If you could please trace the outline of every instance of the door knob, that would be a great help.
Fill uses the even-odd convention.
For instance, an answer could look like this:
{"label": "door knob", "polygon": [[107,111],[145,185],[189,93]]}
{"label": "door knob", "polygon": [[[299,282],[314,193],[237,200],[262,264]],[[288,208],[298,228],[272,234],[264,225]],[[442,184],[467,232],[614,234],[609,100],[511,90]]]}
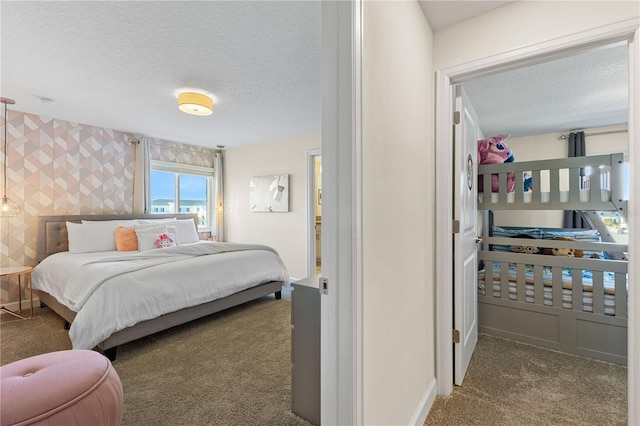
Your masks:
{"label": "door knob", "polygon": [[475,240],[476,244],[482,243],[483,240],[482,237],[477,236]]}

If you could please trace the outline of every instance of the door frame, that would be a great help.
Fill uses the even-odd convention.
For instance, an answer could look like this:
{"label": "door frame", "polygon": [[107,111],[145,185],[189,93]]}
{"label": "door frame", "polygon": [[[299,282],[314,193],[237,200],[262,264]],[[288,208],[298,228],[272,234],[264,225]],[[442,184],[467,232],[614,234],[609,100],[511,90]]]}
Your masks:
{"label": "door frame", "polygon": [[322,155],[322,150],[319,149],[307,151],[306,161],[307,167],[307,276],[312,276],[316,274],[316,259],[317,255],[316,250],[316,245],[315,241],[316,237],[315,227],[316,223],[316,210],[315,199],[316,195],[315,176],[316,172],[315,161],[316,157]]}
{"label": "door frame", "polygon": [[362,251],[362,5],[364,0],[347,1],[323,1],[321,5],[322,50],[321,67],[323,186],[322,277],[328,279],[328,293],[321,295],[321,423],[333,425],[346,424],[363,425],[363,368]]}
{"label": "door frame", "polygon": [[[453,308],[452,274],[453,256],[452,229],[453,205],[452,183],[453,172],[453,90],[453,84],[498,72],[538,63],[600,45],[623,40],[629,41],[629,121],[628,125],[630,176],[635,176],[640,170],[640,136],[639,132],[640,96],[639,62],[640,52],[640,19],[634,18],[621,22],[518,48],[463,64],[436,71],[436,205],[440,207],[436,211],[435,239],[440,246],[436,253],[436,375],[439,395],[448,396],[453,390],[453,344],[452,340]],[[640,340],[634,336],[640,331],[640,291],[630,286],[628,297],[629,304],[628,329],[628,395],[629,401],[635,401],[640,395],[640,366],[632,362],[640,357]],[[632,179],[630,183],[629,212],[639,212],[639,197],[632,196],[640,190]],[[639,243],[638,232],[629,233],[629,259],[636,257]],[[637,282],[640,277],[640,262],[629,262],[629,282]],[[640,405],[629,403],[629,423],[634,424],[640,422]],[[640,215],[630,214],[628,220],[631,229],[640,229]]]}

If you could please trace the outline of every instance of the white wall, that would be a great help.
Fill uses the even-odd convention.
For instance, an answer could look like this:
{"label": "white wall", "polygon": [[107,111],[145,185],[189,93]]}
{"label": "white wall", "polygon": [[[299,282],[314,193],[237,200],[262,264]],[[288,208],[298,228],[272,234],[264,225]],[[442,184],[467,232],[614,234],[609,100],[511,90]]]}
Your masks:
{"label": "white wall", "polygon": [[[512,151],[516,161],[532,161],[566,157],[568,154],[568,139],[561,139],[561,136],[567,135],[571,132],[569,130],[565,132],[545,134],[522,137],[514,137],[508,138],[505,142]],[[585,141],[586,151],[586,155],[596,155],[628,151],[628,135],[626,131],[626,125],[616,126],[593,128],[584,130],[586,135]],[[592,133],[601,133],[611,131],[616,133],[589,135]]]}
{"label": "white wall", "polygon": [[444,29],[434,34],[434,69],[441,69],[461,64],[516,48],[544,41],[632,18],[640,15],[640,2],[636,1],[532,1],[522,0],[494,10],[478,17]]}
{"label": "white wall", "polygon": [[363,424],[407,424],[417,416],[429,385],[434,382],[435,372],[433,231],[434,227],[434,99],[432,57],[432,33],[417,2],[363,2],[363,249],[363,389]]}
{"label": "white wall", "polygon": [[[640,2],[634,1],[531,1],[523,0],[502,7],[480,16],[443,29],[434,34],[434,70],[442,69],[462,64],[494,55],[516,48],[542,42],[609,24],[640,16]],[[561,212],[550,213],[522,212],[520,217],[514,219],[511,213],[501,212],[499,218],[503,225],[515,225],[514,221],[521,223],[528,221],[539,226],[558,226],[561,221]],[[532,155],[565,156],[566,152],[556,145],[546,151],[523,152],[522,156],[516,154],[516,159]],[[525,145],[513,139],[509,139],[507,144]]]}
{"label": "white wall", "polygon": [[[522,0],[505,6],[478,17],[444,29],[434,34],[434,69],[439,70],[461,65],[538,43],[547,42],[556,38],[618,22],[640,16],[640,1],[526,1]],[[438,283],[439,289],[451,283]],[[446,141],[436,141],[441,144]]]}
{"label": "white wall", "polygon": [[[567,140],[560,139],[561,135],[566,135],[570,132],[563,132],[507,139],[506,143],[513,153],[515,161],[531,161],[566,157],[568,153]],[[497,211],[495,215],[495,224],[506,226],[562,227],[563,211]],[[628,132],[621,132],[602,135],[596,135],[586,136],[586,155],[595,155],[618,152],[628,152]],[[586,130],[586,134],[626,129],[626,126],[611,126],[613,127],[594,128]]]}
{"label": "white wall", "polygon": [[[225,150],[224,192],[225,198],[224,215],[226,240],[232,242],[265,244],[273,247],[278,251],[287,267],[291,276],[295,278],[305,278],[307,269],[307,203],[306,160],[307,151],[321,148],[321,138],[319,134],[312,134],[235,149]],[[249,182],[252,177],[278,174],[289,174],[290,199],[289,213],[256,213],[249,210]]]}

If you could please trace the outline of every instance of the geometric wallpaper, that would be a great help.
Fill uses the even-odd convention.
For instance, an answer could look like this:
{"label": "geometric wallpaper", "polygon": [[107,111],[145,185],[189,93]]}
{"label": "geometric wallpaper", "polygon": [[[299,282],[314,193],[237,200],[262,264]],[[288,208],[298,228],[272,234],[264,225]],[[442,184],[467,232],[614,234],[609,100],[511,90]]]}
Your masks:
{"label": "geometric wallpaper", "polygon": [[[8,109],[7,141],[8,147],[7,196],[23,208],[15,218],[0,218],[0,266],[26,265],[35,267],[36,249],[36,231],[39,215],[133,213],[133,182],[135,166],[135,145],[127,141],[130,135],[122,132],[14,111]],[[150,150],[152,159],[213,167],[214,150],[150,138]],[[9,300],[18,300],[12,286],[2,285],[0,295],[3,304]],[[0,165],[4,168],[4,156],[0,156]],[[3,132],[3,123],[0,119],[0,132]]]}

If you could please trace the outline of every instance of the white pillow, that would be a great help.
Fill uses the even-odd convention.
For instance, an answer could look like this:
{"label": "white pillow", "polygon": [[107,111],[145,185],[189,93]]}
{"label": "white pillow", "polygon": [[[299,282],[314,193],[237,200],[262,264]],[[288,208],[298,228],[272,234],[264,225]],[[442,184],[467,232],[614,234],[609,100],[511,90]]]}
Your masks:
{"label": "white pillow", "polygon": [[[173,226],[176,228],[176,232],[177,244],[179,245],[197,242],[200,240],[197,230],[195,226],[195,222],[191,219],[179,219],[163,222],[161,224],[168,226]],[[146,220],[139,220],[140,226],[148,224]]]}
{"label": "white pillow", "polygon": [[155,228],[166,228],[166,224],[164,222],[163,224],[157,223],[146,223],[142,224],[138,224],[133,227],[137,230],[145,230],[150,229],[155,230]]}
{"label": "white pillow", "polygon": [[115,228],[119,225],[110,223],[102,224],[97,223],[90,225],[73,223],[66,221],[68,236],[69,248],[69,252],[74,253],[83,253],[107,251],[116,251],[115,234]]}
{"label": "white pillow", "polygon": [[169,233],[166,225],[162,225],[160,226],[137,226],[134,228],[138,241],[138,251],[141,252],[147,251],[158,248],[155,244],[156,240],[163,234],[170,234],[174,236],[170,238],[174,241],[174,246],[176,239],[174,233]]}
{"label": "white pillow", "polygon": [[134,226],[138,224],[138,220],[136,219],[117,219],[115,220],[94,221],[88,220],[82,220],[82,224],[87,224],[89,225],[98,224],[113,223],[117,225],[115,226]]}
{"label": "white pillow", "polygon": [[133,227],[137,225],[137,220],[116,220],[98,221],[94,221],[82,220],[82,224],[93,227],[94,226],[100,227],[100,228],[105,230],[108,229],[113,229],[113,238],[115,242],[115,230],[118,226],[122,226]]}
{"label": "white pillow", "polygon": [[152,224],[158,224],[170,221],[173,221],[177,219],[176,217],[170,217],[172,218],[167,218],[147,219],[139,219],[137,220],[138,224],[143,224],[147,225]]}
{"label": "white pillow", "polygon": [[177,220],[167,223],[167,226],[175,226],[176,230],[176,235],[179,245],[197,242],[200,240],[194,221],[191,219],[186,219],[184,220]]}

